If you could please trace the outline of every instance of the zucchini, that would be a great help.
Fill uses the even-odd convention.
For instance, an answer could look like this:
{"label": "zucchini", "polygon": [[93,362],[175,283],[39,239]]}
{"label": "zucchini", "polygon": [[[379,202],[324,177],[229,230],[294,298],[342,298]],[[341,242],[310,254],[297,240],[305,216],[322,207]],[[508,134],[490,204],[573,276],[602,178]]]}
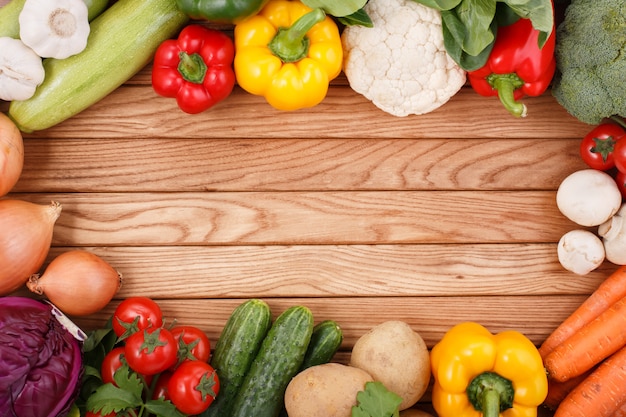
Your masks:
{"label": "zucchini", "polygon": [[302,306],[293,306],[286,310],[277,318],[264,339],[260,349],[252,364],[234,401],[231,417],[278,417],[284,405],[284,393],[287,385],[300,368],[310,341],[314,325],[312,312],[306,307]]}
{"label": "zucchini", "polygon": [[299,371],[301,371],[310,367],[323,364],[330,362],[333,357],[338,350],[343,340],[343,332],[337,323],[332,320],[326,320],[319,323],[314,327],[311,339],[302,364]]}
{"label": "zucchini", "polygon": [[62,60],[48,59],[44,60],[45,80],[37,89],[34,96],[27,100],[11,102],[8,114],[23,132],[30,132],[51,127],[79,113],[100,100],[120,86],[138,72],[150,62],[156,50],[161,43],[177,34],[188,21],[188,16],[179,10],[175,0],[118,0],[92,22],[87,45],[83,52]]}
{"label": "zucchini", "polygon": [[[0,37],[10,37],[15,39],[19,39],[19,15],[22,10],[26,0],[11,0],[10,2],[0,8]],[[88,18],[89,22],[102,13],[108,7],[108,0],[84,0],[88,8]]]}
{"label": "zucchini", "polygon": [[210,364],[215,368],[220,380],[220,391],[214,402],[201,416],[210,417],[230,416],[233,401],[243,382],[244,378],[260,348],[261,344],[271,325],[271,312],[267,303],[258,299],[250,299],[237,307],[228,319],[216,344]]}

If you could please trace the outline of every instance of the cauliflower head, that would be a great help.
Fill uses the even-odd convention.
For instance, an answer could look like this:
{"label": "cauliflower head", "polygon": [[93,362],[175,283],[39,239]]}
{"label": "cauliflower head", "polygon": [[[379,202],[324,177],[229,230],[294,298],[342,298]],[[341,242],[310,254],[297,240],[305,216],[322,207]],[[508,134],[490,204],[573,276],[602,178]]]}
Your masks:
{"label": "cauliflower head", "polygon": [[372,21],[373,27],[347,26],[342,33],[342,40],[344,52],[344,72],[352,89],[368,99],[381,110],[396,116],[403,117],[412,114],[418,115],[430,112],[444,104],[461,89],[466,80],[466,72],[455,63],[445,50],[443,38],[440,12],[410,0],[370,0],[364,8]]}
{"label": "cauliflower head", "polygon": [[572,115],[584,123],[595,125],[601,123],[603,118],[618,115],[626,118],[626,2],[611,0],[572,0],[566,11],[564,19],[557,29],[557,42],[555,53],[558,70],[553,83],[552,92],[557,101]]}

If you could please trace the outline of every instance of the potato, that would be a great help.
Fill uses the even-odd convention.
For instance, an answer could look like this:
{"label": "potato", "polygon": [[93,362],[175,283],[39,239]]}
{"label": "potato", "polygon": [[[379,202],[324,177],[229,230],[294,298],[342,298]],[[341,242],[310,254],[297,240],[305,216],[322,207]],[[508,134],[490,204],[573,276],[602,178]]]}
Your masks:
{"label": "potato", "polygon": [[351,417],[351,408],[357,404],[357,393],[365,388],[366,383],[373,380],[372,376],[362,369],[336,363],[328,363],[308,368],[296,375],[287,386],[284,397],[286,411],[290,417]]}
{"label": "potato", "polygon": [[421,410],[415,409],[407,409],[400,412],[400,417],[433,417],[433,415],[427,412]]}
{"label": "potato", "polygon": [[383,383],[387,389],[399,395],[403,400],[399,407],[400,411],[409,408],[423,396],[429,385],[431,373],[429,351],[422,337],[403,321],[392,320],[379,324],[358,339],[353,348],[351,354],[350,365],[364,370],[370,374],[374,379]]}

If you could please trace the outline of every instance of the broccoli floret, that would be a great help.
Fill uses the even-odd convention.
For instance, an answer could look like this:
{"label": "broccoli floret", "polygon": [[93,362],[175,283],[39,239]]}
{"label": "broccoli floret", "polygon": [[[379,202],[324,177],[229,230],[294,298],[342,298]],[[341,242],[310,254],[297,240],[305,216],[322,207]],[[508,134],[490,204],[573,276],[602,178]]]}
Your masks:
{"label": "broccoli floret", "polygon": [[555,53],[557,65],[557,73],[553,82],[552,92],[557,101],[572,115],[584,123],[599,124],[604,118],[618,115],[626,118],[626,2],[611,0],[573,0],[566,10],[563,22],[558,26],[556,36],[557,41]]}

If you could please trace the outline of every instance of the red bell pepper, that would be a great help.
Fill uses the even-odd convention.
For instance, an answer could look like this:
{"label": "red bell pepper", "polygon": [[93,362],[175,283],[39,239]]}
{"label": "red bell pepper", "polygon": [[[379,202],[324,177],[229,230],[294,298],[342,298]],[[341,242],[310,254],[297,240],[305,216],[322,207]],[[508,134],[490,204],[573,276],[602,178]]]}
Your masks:
{"label": "red bell pepper", "polygon": [[197,25],[188,25],[180,32],[178,39],[165,40],[158,48],[154,57],[152,73],[152,85],[155,92],[163,97],[175,97],[179,108],[188,114],[195,114],[206,110],[229,96],[233,89],[236,81],[233,66],[235,50],[233,41],[225,34],[220,31]]}
{"label": "red bell pepper", "polygon": [[506,109],[515,116],[526,117],[527,109],[525,105],[516,101],[525,96],[538,96],[544,93],[548,87],[555,73],[556,64],[554,52],[555,48],[555,30],[552,30],[544,45],[540,48],[538,41],[539,31],[534,29],[529,19],[521,18],[511,25],[499,27],[494,45],[485,65],[480,69],[468,72],[468,78],[471,85],[478,94],[485,96],[498,96]]}

